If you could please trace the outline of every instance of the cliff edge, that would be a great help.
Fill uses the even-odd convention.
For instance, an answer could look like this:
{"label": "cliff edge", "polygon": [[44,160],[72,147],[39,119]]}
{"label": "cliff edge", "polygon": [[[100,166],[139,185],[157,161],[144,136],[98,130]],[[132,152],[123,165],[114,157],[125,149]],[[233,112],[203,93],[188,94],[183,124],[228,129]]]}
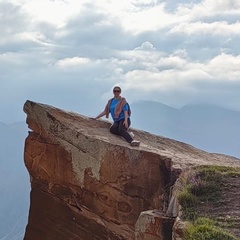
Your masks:
{"label": "cliff edge", "polygon": [[[29,172],[31,181],[31,203],[29,213],[29,219],[24,240],[64,240],[68,239],[81,240],[89,240],[157,239],[171,239],[171,231],[175,215],[169,209],[168,204],[169,200],[170,188],[181,171],[192,166],[205,165],[240,166],[240,161],[233,157],[205,152],[187,144],[133,129],[136,139],[141,141],[140,147],[132,147],[120,137],[113,135],[109,133],[110,122],[99,120],[94,120],[79,114],[62,110],[51,106],[30,101],[25,101],[24,110],[27,115],[27,125],[31,129],[25,143],[24,156],[25,164]],[[167,208],[170,214],[166,215]]]}

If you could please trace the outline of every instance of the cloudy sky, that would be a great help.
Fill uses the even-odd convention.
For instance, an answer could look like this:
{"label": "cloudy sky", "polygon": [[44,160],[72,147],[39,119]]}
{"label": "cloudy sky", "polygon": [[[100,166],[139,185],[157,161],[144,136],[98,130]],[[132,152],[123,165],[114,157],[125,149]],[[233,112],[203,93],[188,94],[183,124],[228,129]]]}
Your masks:
{"label": "cloudy sky", "polygon": [[96,115],[103,109],[106,102],[112,95],[111,89],[115,85],[120,85],[123,90],[122,95],[126,97],[130,103],[141,100],[150,100],[162,102],[174,107],[179,107],[191,103],[209,103],[240,110],[240,55],[239,51],[240,33],[240,0],[234,0],[125,0],[30,0],[0,0],[0,117],[0,122],[12,122],[26,119],[21,107],[27,99],[52,105],[68,110],[75,111],[88,115]]}

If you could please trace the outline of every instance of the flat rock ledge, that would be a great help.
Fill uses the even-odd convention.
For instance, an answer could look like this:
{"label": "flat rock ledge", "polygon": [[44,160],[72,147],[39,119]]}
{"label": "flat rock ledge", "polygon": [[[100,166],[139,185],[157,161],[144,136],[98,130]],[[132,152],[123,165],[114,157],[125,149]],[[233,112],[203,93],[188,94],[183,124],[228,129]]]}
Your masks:
{"label": "flat rock ledge", "polygon": [[31,130],[25,142],[24,160],[30,176],[32,189],[28,223],[26,229],[24,240],[122,240],[127,239],[172,240],[172,230],[174,222],[177,216],[177,203],[170,195],[170,188],[183,170],[199,165],[240,166],[240,160],[226,155],[208,153],[181,142],[158,136],[140,130],[132,129],[136,139],[141,141],[140,147],[132,147],[122,138],[109,133],[110,121],[94,120],[88,117],[72,112],[68,112],[51,106],[30,101],[25,101],[24,110],[27,115],[27,124]]}

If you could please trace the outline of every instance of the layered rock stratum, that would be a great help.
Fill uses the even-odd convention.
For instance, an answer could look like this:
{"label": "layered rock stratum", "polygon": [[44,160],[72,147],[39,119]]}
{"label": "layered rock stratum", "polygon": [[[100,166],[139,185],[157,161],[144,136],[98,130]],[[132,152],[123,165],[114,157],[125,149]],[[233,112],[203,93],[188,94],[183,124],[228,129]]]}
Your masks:
{"label": "layered rock stratum", "polygon": [[234,157],[218,154],[207,153],[187,144],[138,130],[132,129],[136,139],[141,141],[140,147],[132,147],[123,139],[119,136],[113,135],[109,132],[110,122],[101,120],[97,120],[72,112],[68,112],[51,106],[30,101],[25,101],[24,110],[27,115],[27,123],[30,130],[25,142],[24,158],[30,177],[32,190],[30,196],[31,200],[28,223],[25,234],[24,240],[112,240],[137,239],[168,240],[172,239],[172,229],[177,213],[174,202],[174,198],[170,196],[170,188],[174,183],[180,172],[193,166],[204,165],[240,166],[240,161]]}

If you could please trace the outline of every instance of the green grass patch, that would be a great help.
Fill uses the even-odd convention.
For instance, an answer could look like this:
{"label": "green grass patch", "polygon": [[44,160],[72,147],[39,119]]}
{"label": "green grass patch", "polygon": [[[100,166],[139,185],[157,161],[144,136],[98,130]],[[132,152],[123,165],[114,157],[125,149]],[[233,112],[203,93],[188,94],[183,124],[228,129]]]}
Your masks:
{"label": "green grass patch", "polygon": [[223,176],[240,176],[240,168],[238,167],[232,168],[234,167],[218,166],[210,166],[206,165],[204,166],[200,166],[195,169],[199,170],[201,172],[206,172],[209,177],[211,178],[210,173],[216,174],[214,173],[219,173]]}
{"label": "green grass patch", "polygon": [[236,237],[229,233],[219,228],[214,225],[214,221],[210,219],[206,218],[198,218],[194,223],[189,225],[185,231],[184,234],[184,240],[238,240]]}
{"label": "green grass patch", "polygon": [[189,220],[193,220],[197,217],[195,209],[197,205],[199,200],[198,199],[195,195],[191,193],[190,188],[191,187],[187,188],[187,187],[180,192],[178,196],[178,200],[183,209],[184,213],[184,217],[188,219]]}

